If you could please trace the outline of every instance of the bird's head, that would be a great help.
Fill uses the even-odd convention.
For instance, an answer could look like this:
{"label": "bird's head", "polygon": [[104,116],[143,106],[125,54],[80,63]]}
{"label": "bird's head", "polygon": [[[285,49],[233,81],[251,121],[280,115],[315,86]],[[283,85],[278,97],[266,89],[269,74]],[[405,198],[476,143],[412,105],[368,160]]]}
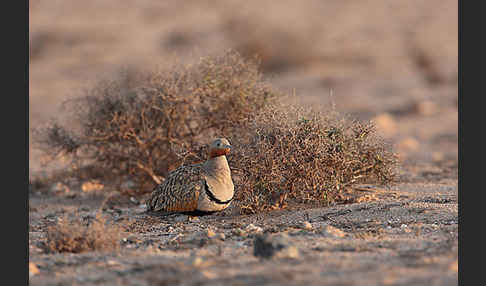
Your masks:
{"label": "bird's head", "polygon": [[209,157],[212,158],[229,154],[231,147],[231,146],[229,142],[226,138],[217,138],[210,144],[209,149]]}

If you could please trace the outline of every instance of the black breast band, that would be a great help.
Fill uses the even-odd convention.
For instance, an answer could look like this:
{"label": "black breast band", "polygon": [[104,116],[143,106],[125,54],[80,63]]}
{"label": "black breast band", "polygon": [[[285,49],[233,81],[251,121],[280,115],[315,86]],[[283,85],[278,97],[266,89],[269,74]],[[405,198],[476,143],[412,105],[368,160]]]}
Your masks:
{"label": "black breast band", "polygon": [[210,200],[218,204],[227,204],[232,201],[233,198],[230,199],[226,201],[222,201],[216,198],[213,193],[209,190],[209,187],[206,181],[205,182],[205,191],[208,196]]}

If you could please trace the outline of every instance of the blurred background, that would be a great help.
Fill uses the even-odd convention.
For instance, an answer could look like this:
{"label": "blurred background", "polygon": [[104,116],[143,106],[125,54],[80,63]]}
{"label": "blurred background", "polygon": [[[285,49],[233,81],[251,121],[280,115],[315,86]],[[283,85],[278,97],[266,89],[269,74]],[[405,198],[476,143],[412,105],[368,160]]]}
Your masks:
{"label": "blurred background", "polygon": [[[29,7],[30,68],[29,73],[29,121],[31,129],[57,115],[63,99],[75,96],[101,77],[109,76],[124,67],[143,70],[169,63],[176,59],[183,62],[194,62],[200,56],[215,55],[231,47],[247,57],[259,56],[261,60],[261,71],[276,87],[287,93],[295,93],[303,104],[321,104],[324,109],[334,105],[336,110],[362,120],[374,120],[382,135],[393,144],[408,170],[420,169],[421,176],[442,177],[445,173],[457,176],[458,104],[458,2],[450,0],[367,1],[351,0],[268,1],[258,0],[236,1],[227,0],[167,1],[146,0],[130,1],[123,0],[85,1],[52,0],[48,1],[30,0]],[[30,176],[43,169],[41,154],[29,144],[30,163],[29,170]]]}

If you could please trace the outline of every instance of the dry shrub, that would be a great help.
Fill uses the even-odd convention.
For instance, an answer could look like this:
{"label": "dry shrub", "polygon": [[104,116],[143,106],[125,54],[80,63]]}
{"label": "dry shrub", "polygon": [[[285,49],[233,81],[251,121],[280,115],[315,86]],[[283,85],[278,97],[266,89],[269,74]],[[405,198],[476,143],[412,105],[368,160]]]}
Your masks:
{"label": "dry shrub", "polygon": [[66,217],[61,218],[56,224],[47,228],[47,240],[45,243],[44,247],[47,252],[64,252],[77,253],[91,251],[107,251],[119,249],[121,236],[122,231],[120,227],[113,225],[107,225],[106,219],[98,214],[94,220],[87,223],[80,220],[71,221]]}
{"label": "dry shrub", "polygon": [[396,158],[390,147],[378,137],[372,123],[364,123],[348,119],[334,112],[324,113],[281,104],[281,97],[263,81],[256,62],[243,60],[238,53],[231,51],[219,57],[202,58],[200,62],[191,66],[179,66],[167,71],[143,73],[125,73],[113,80],[102,81],[88,91],[85,96],[67,102],[72,117],[81,127],[79,132],[55,122],[38,132],[37,141],[44,151],[52,155],[60,153],[69,154],[75,159],[88,159],[90,165],[107,174],[116,174],[120,177],[127,176],[140,183],[151,181],[160,182],[158,175],[166,176],[168,172],[182,164],[187,164],[207,159],[205,144],[215,136],[226,136],[235,147],[229,158],[234,177],[237,201],[245,214],[275,208],[275,199],[279,200],[277,207],[282,207],[286,200],[329,203],[336,199],[343,188],[361,183],[387,183],[393,181]]}
{"label": "dry shrub", "polygon": [[108,174],[129,175],[140,183],[151,177],[156,183],[160,182],[159,176],[165,177],[169,171],[180,165],[183,160],[176,148],[183,149],[189,146],[195,146],[215,134],[231,133],[245,125],[247,121],[277,95],[263,80],[256,61],[244,60],[237,52],[229,51],[222,56],[202,58],[196,65],[177,65],[170,69],[136,73],[125,71],[113,79],[100,81],[93,87],[87,90],[84,96],[64,102],[69,120],[77,122],[80,126],[79,131],[55,121],[45,128],[38,129],[35,133],[35,141],[40,149],[53,156],[61,153],[71,155],[75,162],[88,162],[97,166]]}
{"label": "dry shrub", "polygon": [[251,213],[274,208],[276,203],[283,204],[274,200],[284,193],[286,199],[304,203],[310,201],[330,204],[344,188],[354,184],[374,182],[384,184],[392,182],[395,175],[396,155],[391,151],[390,147],[377,136],[374,126],[371,122],[359,122],[345,118],[334,112],[325,113],[296,107],[282,105],[269,108],[248,125],[248,133],[254,135],[248,140],[238,140],[230,159],[230,166],[236,170],[237,201],[244,213]]}

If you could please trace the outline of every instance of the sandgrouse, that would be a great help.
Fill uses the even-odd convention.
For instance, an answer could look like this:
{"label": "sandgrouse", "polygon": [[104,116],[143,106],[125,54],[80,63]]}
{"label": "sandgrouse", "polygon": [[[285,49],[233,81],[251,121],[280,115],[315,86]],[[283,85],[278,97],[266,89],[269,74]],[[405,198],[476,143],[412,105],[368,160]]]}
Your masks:
{"label": "sandgrouse", "polygon": [[229,152],[231,147],[228,140],[224,138],[218,138],[212,142],[209,148],[209,159],[205,162],[186,166],[182,166],[169,173],[166,179],[160,185],[156,186],[147,202],[147,208],[149,211],[162,212],[204,212],[202,213],[220,211],[228,207],[233,199],[234,191],[234,187],[229,166],[226,157]]}

